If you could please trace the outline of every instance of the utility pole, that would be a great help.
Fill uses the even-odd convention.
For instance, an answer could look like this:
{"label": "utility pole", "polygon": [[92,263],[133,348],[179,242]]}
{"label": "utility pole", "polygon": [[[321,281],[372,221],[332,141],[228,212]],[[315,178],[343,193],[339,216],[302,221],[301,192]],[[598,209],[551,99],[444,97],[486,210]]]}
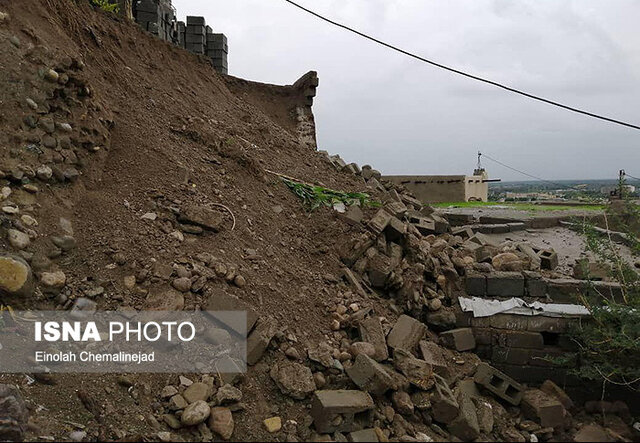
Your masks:
{"label": "utility pole", "polygon": [[625,170],[621,169],[620,171],[619,169],[619,196],[622,200],[623,197],[624,183],[625,178],[624,180],[625,174],[626,176]]}

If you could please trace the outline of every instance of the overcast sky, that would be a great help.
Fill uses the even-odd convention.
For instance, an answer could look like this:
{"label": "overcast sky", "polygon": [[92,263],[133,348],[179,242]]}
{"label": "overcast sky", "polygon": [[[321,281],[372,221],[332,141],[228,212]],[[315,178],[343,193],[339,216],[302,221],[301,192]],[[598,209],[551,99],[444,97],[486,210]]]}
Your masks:
{"label": "overcast sky", "polygon": [[[314,105],[320,149],[339,154],[348,162],[368,163],[387,174],[472,174],[478,149],[516,168],[549,179],[615,178],[622,167],[631,174],[640,177],[640,132],[564,111],[430,66],[394,52],[316,19],[281,0],[172,0],[180,18],[202,14],[215,32],[225,33],[229,40],[229,74],[265,83],[290,84],[311,69],[319,72],[320,85]],[[405,49],[444,64],[589,111],[640,125],[640,36],[638,32],[639,0],[298,0],[302,5]],[[527,179],[487,160],[484,165],[491,176],[509,180]]]}

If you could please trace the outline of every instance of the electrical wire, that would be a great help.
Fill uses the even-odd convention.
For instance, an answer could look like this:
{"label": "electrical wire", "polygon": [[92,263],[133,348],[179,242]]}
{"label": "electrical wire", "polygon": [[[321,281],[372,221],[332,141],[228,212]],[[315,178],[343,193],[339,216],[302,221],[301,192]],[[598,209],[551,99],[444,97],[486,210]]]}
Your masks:
{"label": "electrical wire", "polygon": [[625,171],[624,175],[627,177],[629,177],[635,180],[636,180],[640,181],[640,178],[636,177],[633,177],[635,176],[629,174]]}
{"label": "electrical wire", "polygon": [[582,189],[571,186],[565,185],[555,182],[547,180],[520,170],[510,166],[491,157],[486,154],[482,153],[481,152],[481,156],[502,166],[513,171],[534,179],[550,184],[557,186],[564,189],[567,188],[578,191],[583,191]]}
{"label": "electrical wire", "polygon": [[400,53],[436,67],[471,79],[491,85],[516,94],[573,112],[630,128],[640,130],[640,126],[590,112],[564,104],[513,88],[500,83],[459,70],[425,58],[385,42],[321,15],[291,0],[283,0],[286,2],[324,21],[348,31]]}

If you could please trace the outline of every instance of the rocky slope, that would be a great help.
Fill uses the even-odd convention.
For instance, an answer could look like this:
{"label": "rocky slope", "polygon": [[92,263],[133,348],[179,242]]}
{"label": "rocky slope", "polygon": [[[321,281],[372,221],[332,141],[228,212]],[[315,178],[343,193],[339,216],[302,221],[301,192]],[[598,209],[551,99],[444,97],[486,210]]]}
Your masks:
{"label": "rocky slope", "polygon": [[[479,359],[458,345],[456,336],[444,332],[455,326],[455,301],[464,292],[459,278],[474,262],[473,254],[462,247],[462,238],[450,234],[447,223],[400,189],[380,183],[377,171],[346,164],[314,150],[313,119],[300,84],[282,88],[222,77],[204,60],[156,39],[115,16],[96,11],[80,0],[0,0],[0,163],[1,213],[0,302],[22,309],[71,309],[79,304],[86,309],[206,309],[224,298],[256,312],[257,324],[249,337],[250,370],[243,376],[195,375],[0,375],[0,438],[96,440],[253,440],[366,439],[414,441],[485,438],[492,440],[550,439],[576,434],[589,419],[574,421],[560,389],[552,385],[528,395],[527,404],[548,404],[553,416],[549,421],[534,407],[520,409],[491,392],[490,383],[478,376]],[[350,208],[344,215],[327,207],[309,212],[281,181],[280,174],[343,191],[366,191],[385,205],[385,210]],[[616,416],[624,423],[626,410],[618,404]],[[620,425],[618,435],[632,432]],[[511,380],[519,393],[525,388]]]}

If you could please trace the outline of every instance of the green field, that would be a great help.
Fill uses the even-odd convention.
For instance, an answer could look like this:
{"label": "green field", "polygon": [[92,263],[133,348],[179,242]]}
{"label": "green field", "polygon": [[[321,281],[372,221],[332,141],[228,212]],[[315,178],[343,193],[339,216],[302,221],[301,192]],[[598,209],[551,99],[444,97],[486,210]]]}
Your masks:
{"label": "green field", "polygon": [[576,206],[568,205],[548,205],[527,203],[507,202],[503,203],[495,202],[448,202],[434,204],[431,206],[438,208],[448,208],[452,207],[457,208],[464,208],[487,207],[497,206],[515,210],[534,212],[559,211],[566,211],[570,210],[583,211],[600,211],[605,209],[605,205],[580,205]]}

